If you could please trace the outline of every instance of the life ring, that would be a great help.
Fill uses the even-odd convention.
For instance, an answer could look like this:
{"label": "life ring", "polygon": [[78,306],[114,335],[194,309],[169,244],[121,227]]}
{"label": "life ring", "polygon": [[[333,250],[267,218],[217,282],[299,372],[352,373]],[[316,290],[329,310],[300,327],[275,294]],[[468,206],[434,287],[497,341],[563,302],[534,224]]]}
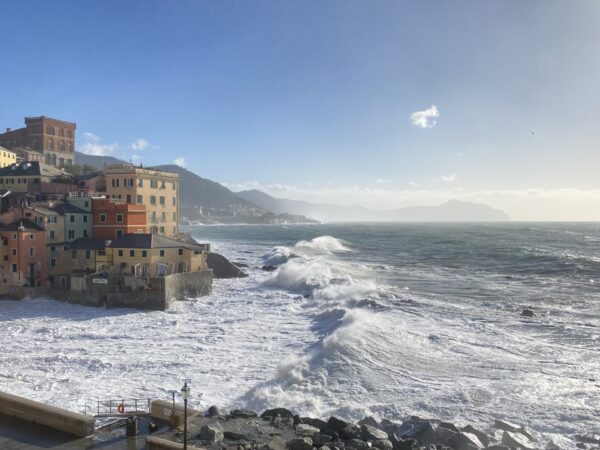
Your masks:
{"label": "life ring", "polygon": [[118,409],[118,413],[123,414],[124,414],[125,410],[125,408],[124,403],[120,403],[118,406],[117,411]]}

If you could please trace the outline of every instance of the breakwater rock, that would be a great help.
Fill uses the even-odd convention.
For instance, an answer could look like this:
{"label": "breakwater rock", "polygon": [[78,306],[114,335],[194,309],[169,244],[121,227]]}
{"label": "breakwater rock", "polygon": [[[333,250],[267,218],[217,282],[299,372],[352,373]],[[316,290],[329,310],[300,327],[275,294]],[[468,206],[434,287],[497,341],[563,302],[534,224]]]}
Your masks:
{"label": "breakwater rock", "polygon": [[222,255],[217,253],[211,252],[207,254],[207,264],[209,268],[213,270],[213,276],[218,279],[225,278],[240,278],[248,276],[244,272]]}
{"label": "breakwater rock", "polygon": [[[539,449],[556,450],[560,448],[551,442],[544,444],[537,434],[525,427],[498,419],[485,431],[477,429],[470,425],[463,427],[448,422],[411,416],[399,423],[386,420],[378,421],[369,416],[354,424],[333,416],[326,420],[299,416],[284,408],[268,409],[261,414],[245,409],[238,409],[224,415],[215,407],[211,407],[207,413],[190,419],[188,427],[188,443],[209,450],[423,450],[518,450]],[[168,431],[168,438],[177,442],[183,442],[182,430]]]}

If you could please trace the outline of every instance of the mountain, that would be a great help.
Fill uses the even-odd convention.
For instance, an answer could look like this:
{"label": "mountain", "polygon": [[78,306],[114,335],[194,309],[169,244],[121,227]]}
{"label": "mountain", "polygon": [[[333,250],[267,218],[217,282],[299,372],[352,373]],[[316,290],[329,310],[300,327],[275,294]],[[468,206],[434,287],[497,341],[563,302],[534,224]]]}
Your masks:
{"label": "mountain", "polygon": [[95,167],[100,170],[105,166],[116,164],[121,164],[127,162],[111,156],[101,156],[89,155],[79,152],[75,152],[75,163],[79,165],[87,165]]}
{"label": "mountain", "polygon": [[287,212],[293,214],[299,214],[314,218],[321,221],[391,221],[424,222],[433,221],[448,222],[509,221],[510,217],[502,211],[483,204],[455,200],[451,200],[437,206],[417,206],[400,208],[389,210],[378,210],[370,209],[359,206],[343,206],[323,204],[315,204],[307,202],[276,198],[257,190],[249,190],[236,193],[237,195],[273,212]]}

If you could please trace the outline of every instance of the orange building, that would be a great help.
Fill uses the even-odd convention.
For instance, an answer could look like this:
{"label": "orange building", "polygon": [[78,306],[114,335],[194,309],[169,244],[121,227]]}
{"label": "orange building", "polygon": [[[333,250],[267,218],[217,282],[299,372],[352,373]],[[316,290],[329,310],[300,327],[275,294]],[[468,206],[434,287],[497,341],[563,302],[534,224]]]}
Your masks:
{"label": "orange building", "polygon": [[26,219],[22,219],[11,223],[0,228],[0,235],[2,242],[2,250],[1,281],[4,288],[12,286],[46,287],[47,283],[46,233],[42,227]]}
{"label": "orange building", "polygon": [[102,198],[94,198],[92,201],[92,207],[93,239],[113,240],[126,234],[138,234],[147,232],[147,223],[146,206],[142,204],[125,203],[118,200]]}

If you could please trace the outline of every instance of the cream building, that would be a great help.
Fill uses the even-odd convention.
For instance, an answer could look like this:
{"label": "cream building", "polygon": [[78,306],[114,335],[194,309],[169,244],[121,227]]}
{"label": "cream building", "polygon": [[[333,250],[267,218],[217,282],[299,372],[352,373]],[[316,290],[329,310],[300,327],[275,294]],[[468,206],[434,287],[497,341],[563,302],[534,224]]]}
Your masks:
{"label": "cream building", "polygon": [[0,168],[2,168],[16,163],[17,161],[16,156],[17,158],[16,153],[13,152],[3,147],[0,147]]}
{"label": "cream building", "polygon": [[104,169],[106,180],[106,189],[107,197],[121,199],[128,203],[139,204],[145,204],[147,212],[147,222],[148,230],[156,234],[177,238],[179,234],[179,174],[149,169],[126,164],[109,166]]}

